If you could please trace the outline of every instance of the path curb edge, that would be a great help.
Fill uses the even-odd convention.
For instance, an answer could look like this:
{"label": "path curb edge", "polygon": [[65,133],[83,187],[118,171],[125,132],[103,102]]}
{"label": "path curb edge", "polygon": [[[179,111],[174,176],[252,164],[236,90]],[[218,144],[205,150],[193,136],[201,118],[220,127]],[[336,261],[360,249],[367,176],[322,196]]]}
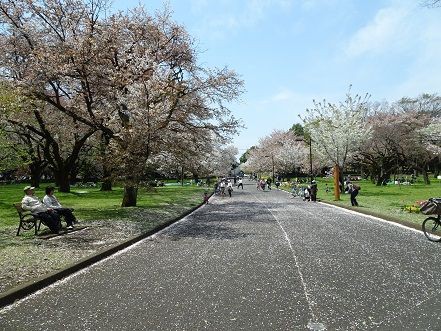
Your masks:
{"label": "path curb edge", "polygon": [[31,280],[20,285],[12,288],[5,292],[0,294],[0,309],[17,301],[72,274],[112,255],[119,251],[124,249],[160,231],[182,219],[204,205],[204,201],[196,206],[186,211],[180,215],[162,224],[155,228],[135,237],[129,239],[123,242],[102,250],[90,256],[84,258],[74,263],[69,265],[62,269],[45,275]]}

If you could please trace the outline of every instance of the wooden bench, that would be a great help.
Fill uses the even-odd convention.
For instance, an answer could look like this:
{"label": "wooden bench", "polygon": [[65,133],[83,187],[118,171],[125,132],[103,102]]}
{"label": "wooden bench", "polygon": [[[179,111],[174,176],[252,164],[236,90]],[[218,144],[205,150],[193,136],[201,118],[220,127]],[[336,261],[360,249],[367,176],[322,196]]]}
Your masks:
{"label": "wooden bench", "polygon": [[35,235],[38,235],[37,234],[40,229],[41,223],[41,219],[36,214],[32,214],[30,211],[26,211],[22,209],[21,203],[17,203],[13,205],[16,209],[19,216],[19,224],[17,232],[16,236],[17,235],[18,236],[21,229],[26,230],[31,230],[33,227],[35,230]]}

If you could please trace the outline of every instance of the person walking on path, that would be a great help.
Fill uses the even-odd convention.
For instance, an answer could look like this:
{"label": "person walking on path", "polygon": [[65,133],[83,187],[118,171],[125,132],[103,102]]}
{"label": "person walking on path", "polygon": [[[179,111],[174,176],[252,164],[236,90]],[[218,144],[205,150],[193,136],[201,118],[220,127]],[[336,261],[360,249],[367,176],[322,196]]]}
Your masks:
{"label": "person walking on path", "polygon": [[269,191],[270,189],[271,191],[271,187],[272,181],[269,177],[266,181],[266,183]]}
{"label": "person walking on path", "polygon": [[221,196],[225,196],[225,182],[223,179],[220,184],[220,188]]}
{"label": "person walking on path", "polygon": [[304,196],[303,200],[306,201],[310,201],[311,194],[311,190],[309,185],[305,188],[304,189]]}
{"label": "person walking on path", "polygon": [[310,193],[310,197],[311,201],[316,202],[317,192],[318,191],[317,184],[315,180],[314,179],[311,183]]}
{"label": "person walking on path", "polygon": [[232,194],[233,188],[231,181],[229,181],[227,187],[228,193],[230,198],[231,196],[232,198]]}
{"label": "person walking on path", "polygon": [[356,198],[359,192],[360,188],[360,186],[355,184],[349,183],[349,188],[351,203],[352,206],[358,206],[358,202],[357,202]]}
{"label": "person walking on path", "polygon": [[66,221],[68,230],[73,229],[73,224],[76,223],[76,219],[73,213],[71,208],[64,208],[60,203],[56,197],[54,195],[54,188],[50,186],[49,186],[45,189],[46,194],[43,199],[43,202],[47,207],[52,209],[56,211],[56,213],[64,217]]}
{"label": "person walking on path", "polygon": [[24,189],[25,195],[22,200],[22,209],[38,215],[42,222],[48,226],[52,233],[58,233],[60,229],[60,217],[53,208],[50,208],[43,204],[34,194],[35,187],[27,186]]}
{"label": "person walking on path", "polygon": [[265,180],[261,179],[260,182],[260,186],[263,191],[265,191],[265,188],[266,184]]}
{"label": "person walking on path", "polygon": [[242,178],[239,178],[237,188],[241,187],[243,190],[243,182]]}

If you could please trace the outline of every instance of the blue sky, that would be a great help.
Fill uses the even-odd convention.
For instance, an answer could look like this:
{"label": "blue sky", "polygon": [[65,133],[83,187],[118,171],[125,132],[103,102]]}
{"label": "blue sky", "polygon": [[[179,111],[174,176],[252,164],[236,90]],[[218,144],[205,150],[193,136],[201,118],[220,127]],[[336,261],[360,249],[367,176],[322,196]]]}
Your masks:
{"label": "blue sky", "polygon": [[[299,115],[312,105],[312,99],[320,100],[324,98],[332,102],[343,100],[350,84],[354,93],[364,94],[369,92],[372,101],[395,101],[405,96],[414,97],[422,93],[439,93],[441,89],[441,8],[430,9],[420,6],[420,0],[168,0],[174,14],[174,20],[184,25],[197,42],[200,50],[199,61],[208,67],[228,67],[235,70],[245,82],[246,93],[242,96],[241,101],[230,105],[235,116],[242,118],[247,127],[233,140],[241,155],[250,146],[257,144],[259,138],[269,134],[275,129],[288,129],[295,123],[300,123]],[[157,0],[114,0],[113,9],[127,10],[141,3],[151,12],[162,7],[164,2]]]}

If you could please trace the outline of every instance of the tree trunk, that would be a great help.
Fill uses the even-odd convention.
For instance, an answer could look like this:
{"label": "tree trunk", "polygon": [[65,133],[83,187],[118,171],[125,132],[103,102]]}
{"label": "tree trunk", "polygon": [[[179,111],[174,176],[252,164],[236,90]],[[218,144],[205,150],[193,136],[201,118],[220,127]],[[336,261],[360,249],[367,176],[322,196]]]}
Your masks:
{"label": "tree trunk", "polygon": [[40,182],[43,169],[40,164],[32,163],[29,165],[29,169],[31,174],[31,186],[38,188],[40,187]]}
{"label": "tree trunk", "polygon": [[128,185],[124,187],[124,194],[122,203],[122,207],[131,207],[136,206],[137,202],[137,197],[138,189],[136,186]]}
{"label": "tree trunk", "polygon": [[103,177],[101,186],[100,191],[112,191],[112,175],[111,170],[108,166],[104,164],[103,167]]}
{"label": "tree trunk", "polygon": [[376,177],[376,181],[374,182],[376,182],[376,186],[381,186],[382,184],[382,179],[383,181],[382,177],[384,177],[380,174],[382,173],[378,173]]}
{"label": "tree trunk", "polygon": [[104,178],[101,185],[100,191],[112,191],[112,182],[110,178],[108,177],[106,178]]}
{"label": "tree trunk", "polygon": [[334,200],[340,200],[340,170],[338,165],[336,164],[334,167]]}
{"label": "tree trunk", "polygon": [[438,157],[439,158],[435,159],[434,165],[434,169],[433,176],[436,180],[440,174],[440,158]]}
{"label": "tree trunk", "polygon": [[376,186],[382,186],[384,181],[390,178],[390,174],[386,173],[381,173],[383,174],[380,174],[377,178]]}
{"label": "tree trunk", "polygon": [[100,191],[112,191],[112,170],[109,166],[107,160],[108,159],[107,150],[110,143],[110,139],[107,135],[103,134],[101,137],[100,151],[102,160],[103,160],[103,180],[102,182]]}
{"label": "tree trunk", "polygon": [[426,185],[430,185],[430,181],[427,169],[426,168],[425,166],[422,171],[424,182]]}
{"label": "tree trunk", "polygon": [[56,182],[59,188],[58,191],[60,192],[69,193],[70,191],[70,185],[69,176],[69,172],[68,172],[61,170],[56,170],[58,171],[54,171],[54,174]]}
{"label": "tree trunk", "polygon": [[184,167],[182,167],[181,170],[181,186],[184,186]]}

